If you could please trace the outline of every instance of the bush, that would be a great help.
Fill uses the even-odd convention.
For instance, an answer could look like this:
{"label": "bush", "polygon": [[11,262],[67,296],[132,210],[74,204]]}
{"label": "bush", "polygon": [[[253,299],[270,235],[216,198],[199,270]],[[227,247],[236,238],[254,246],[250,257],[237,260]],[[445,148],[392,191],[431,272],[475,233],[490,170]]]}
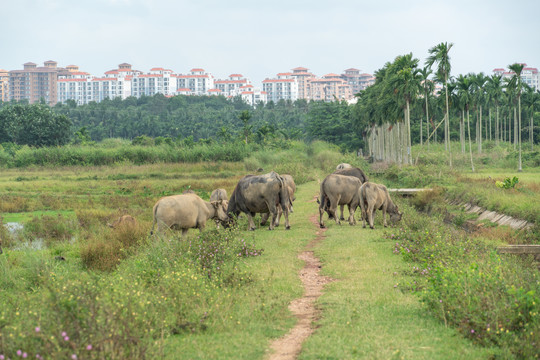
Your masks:
{"label": "bush", "polygon": [[447,324],[455,326],[466,336],[482,344],[499,346],[506,358],[535,358],[540,340],[540,284],[536,267],[532,259],[523,260],[509,256],[503,258],[497,254],[494,248],[485,244],[478,238],[471,238],[449,228],[442,229],[428,218],[417,213],[412,209],[406,209],[407,216],[402,221],[403,227],[396,231],[388,232],[385,237],[394,241],[394,253],[402,255],[406,260],[414,262],[413,273],[417,276],[412,288],[419,292],[433,315],[438,317]]}
{"label": "bush", "polygon": [[31,241],[37,238],[41,238],[48,244],[59,241],[64,241],[71,240],[74,236],[77,228],[74,220],[67,218],[60,214],[55,216],[49,215],[35,216],[29,221],[25,223],[24,230],[24,237]]}

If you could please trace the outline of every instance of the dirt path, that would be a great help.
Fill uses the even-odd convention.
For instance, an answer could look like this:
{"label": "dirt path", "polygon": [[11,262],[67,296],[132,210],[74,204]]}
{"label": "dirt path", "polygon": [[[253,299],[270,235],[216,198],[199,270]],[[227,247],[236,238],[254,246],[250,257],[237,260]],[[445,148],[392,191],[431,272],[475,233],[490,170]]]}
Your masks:
{"label": "dirt path", "polygon": [[315,301],[321,296],[324,285],[333,280],[328,277],[319,275],[321,264],[318,258],[314,256],[313,249],[323,240],[326,229],[319,229],[318,219],[317,215],[312,215],[309,220],[318,228],[316,238],[309,243],[304,251],[297,257],[306,263],[299,274],[304,286],[304,293],[302,297],[291,302],[289,308],[297,318],[298,322],[294,328],[287,334],[283,337],[275,341],[271,344],[272,354],[266,358],[270,360],[283,360],[296,359],[302,349],[302,343],[314,332],[313,322],[317,319],[319,311],[315,306]]}

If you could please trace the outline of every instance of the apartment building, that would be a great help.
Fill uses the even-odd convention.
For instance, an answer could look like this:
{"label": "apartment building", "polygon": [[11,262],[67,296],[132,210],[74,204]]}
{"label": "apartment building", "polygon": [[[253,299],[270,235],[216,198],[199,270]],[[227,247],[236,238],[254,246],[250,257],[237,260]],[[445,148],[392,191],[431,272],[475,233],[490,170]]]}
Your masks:
{"label": "apartment building", "polygon": [[80,71],[78,66],[74,65],[70,65],[66,67],[67,73],[64,73],[58,76],[57,84],[58,102],[64,103],[68,100],[74,100],[79,105],[86,104],[92,100],[92,92],[91,79],[94,77],[89,73]]}
{"label": "apartment building", "polygon": [[291,73],[279,73],[276,78],[263,80],[263,90],[267,95],[268,101],[276,102],[283,99],[284,100],[296,101],[299,97],[298,96],[298,83],[297,78],[293,77]]}
{"label": "apartment building", "polygon": [[345,72],[339,76],[348,83],[351,87],[352,93],[356,94],[365,89],[369,86],[373,85],[375,82],[375,77],[369,74],[364,73],[360,73],[360,69],[350,68],[343,71]]}
{"label": "apartment building", "polygon": [[[207,95],[207,91],[214,88],[214,77],[201,68],[195,68],[190,70],[190,73],[186,75],[177,75],[177,90],[182,89],[189,89],[193,95]],[[178,94],[179,90],[174,93]]]}
{"label": "apartment building", "polygon": [[298,99],[305,99],[309,100],[310,99],[311,90],[310,81],[316,78],[316,76],[308,71],[309,69],[302,67],[299,67],[292,69],[292,73],[291,76],[297,80],[298,86]]}
{"label": "apartment building", "polygon": [[0,69],[0,101],[5,102],[9,101],[9,72],[6,70]]}
{"label": "apartment building", "polygon": [[167,96],[171,96],[175,94],[177,89],[177,78],[172,70],[157,67],[152,69],[146,74],[139,74],[132,77],[131,95],[138,98],[144,95],[151,96],[159,93]]}
{"label": "apartment building", "polygon": [[[528,67],[527,64],[523,63],[524,67],[522,71],[521,76],[522,82],[533,88],[537,91],[540,91],[540,75],[537,68]],[[493,73],[507,79],[512,77],[515,73],[511,71],[507,70],[503,68],[498,68],[493,70]]]}
{"label": "apartment building", "polygon": [[28,62],[23,65],[23,70],[15,70],[9,71],[9,98],[16,101],[27,100],[30,104],[38,102],[42,99],[51,106],[58,102],[57,89],[57,84],[58,76],[67,73],[67,69],[57,67],[57,62],[51,60],[45,62],[43,67],[38,67],[36,63]]}
{"label": "apartment building", "polygon": [[320,78],[311,79],[310,84],[311,88],[310,99],[318,101],[332,101],[349,100],[354,97],[351,86],[337,74],[330,73]]}
{"label": "apartment building", "polygon": [[222,80],[214,80],[214,87],[220,90],[220,93],[225,96],[230,96],[239,89],[244,86],[251,84],[251,81],[243,76],[242,74],[231,74],[228,79]]}
{"label": "apartment building", "polygon": [[244,102],[248,104],[253,107],[262,102],[262,103],[266,104],[268,100],[267,97],[267,93],[258,88],[255,88],[253,85],[249,84],[241,87],[237,89],[231,93],[230,97],[240,96]]}

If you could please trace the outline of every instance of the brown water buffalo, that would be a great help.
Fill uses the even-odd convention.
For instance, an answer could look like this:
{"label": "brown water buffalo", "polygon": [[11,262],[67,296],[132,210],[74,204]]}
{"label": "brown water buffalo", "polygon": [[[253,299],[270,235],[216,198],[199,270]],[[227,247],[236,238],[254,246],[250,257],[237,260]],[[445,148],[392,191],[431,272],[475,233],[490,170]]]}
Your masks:
{"label": "brown water buffalo", "polygon": [[264,175],[248,175],[240,179],[230,198],[227,213],[232,218],[237,216],[242,212],[247,214],[249,222],[249,230],[255,230],[255,224],[253,218],[256,213],[268,213],[272,216],[272,220],[270,221],[269,230],[273,230],[278,213],[277,208],[278,206],[282,208],[286,223],[285,228],[290,229],[289,221],[288,217],[290,200],[287,187],[283,178],[273,171]]}
{"label": "brown water buffalo", "polygon": [[337,217],[336,210],[338,205],[347,205],[349,209],[349,224],[353,225],[357,222],[354,218],[354,213],[359,204],[358,190],[362,184],[360,180],[355,177],[336,174],[330,174],[322,181],[320,188],[320,202],[319,207],[320,221],[319,223],[321,228],[324,228],[324,224],[322,219],[325,209],[335,219],[336,223],[342,224],[341,222]]}
{"label": "brown water buffalo", "polygon": [[228,218],[226,211],[227,207],[227,201],[220,200],[213,202],[209,202],[205,201],[195,194],[182,194],[162,198],[153,206],[153,215],[154,219],[151,234],[153,234],[154,228],[157,222],[157,231],[160,232],[169,228],[182,230],[182,236],[185,236],[187,232],[190,228],[198,228],[202,232],[208,219],[212,218],[227,222]]}
{"label": "brown water buffalo", "polygon": [[352,168],[352,165],[351,165],[347,163],[340,163],[336,168],[336,170],[351,168]]}
{"label": "brown water buffalo", "polygon": [[213,190],[210,197],[210,201],[213,201],[224,200],[228,201],[228,197],[227,192],[225,189],[217,189]]}
{"label": "brown water buffalo", "polygon": [[[289,209],[289,213],[293,213],[293,202],[295,199],[294,193],[296,192],[296,186],[294,180],[292,176],[287,174],[280,175],[284,181],[284,183],[287,188],[289,201],[288,205]],[[274,226],[279,226],[280,220],[283,213],[280,205],[279,204],[279,194],[276,198],[276,204],[278,213],[275,221]],[[261,225],[264,226],[268,219],[270,213],[265,213],[261,215]]]}
{"label": "brown water buffalo", "polygon": [[111,223],[107,223],[107,227],[108,226],[112,228],[116,228],[124,226],[134,227],[138,224],[137,223],[136,219],[130,215],[123,215],[113,222]]}
{"label": "brown water buffalo", "polygon": [[360,188],[359,191],[360,203],[362,214],[363,227],[366,228],[366,218],[368,221],[371,229],[374,229],[373,220],[376,209],[382,210],[383,214],[383,224],[385,228],[387,226],[386,217],[386,213],[389,213],[391,221],[396,222],[401,220],[402,214],[398,209],[398,208],[393,202],[390,197],[386,186],[369,182],[365,182]]}

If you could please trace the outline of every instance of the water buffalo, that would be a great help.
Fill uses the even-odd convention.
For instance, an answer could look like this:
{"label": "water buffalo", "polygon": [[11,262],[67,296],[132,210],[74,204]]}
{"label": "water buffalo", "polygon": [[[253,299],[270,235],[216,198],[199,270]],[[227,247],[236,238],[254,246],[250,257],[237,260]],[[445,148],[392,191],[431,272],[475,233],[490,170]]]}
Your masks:
{"label": "water buffalo", "polygon": [[285,228],[290,229],[289,221],[288,217],[290,201],[288,191],[283,178],[273,171],[264,175],[248,175],[240,179],[231,196],[228,207],[227,212],[231,218],[239,215],[241,211],[247,214],[249,222],[249,230],[255,230],[255,225],[253,218],[256,213],[268,213],[272,216],[272,220],[270,221],[269,230],[273,230],[277,215],[277,207],[280,206],[285,217]]}
{"label": "water buffalo", "polygon": [[360,203],[362,214],[363,227],[366,228],[366,218],[368,221],[371,229],[374,229],[373,220],[376,209],[382,210],[383,214],[383,224],[385,228],[387,226],[386,217],[387,211],[390,215],[391,221],[396,222],[401,220],[402,214],[398,209],[398,208],[393,202],[390,197],[386,186],[369,182],[365,182],[360,188],[359,191]]}
{"label": "water buffalo", "polygon": [[182,236],[185,236],[190,228],[199,228],[200,232],[204,229],[207,220],[211,218],[218,219],[223,222],[229,220],[226,212],[227,206],[227,201],[222,200],[211,202],[205,201],[195,194],[182,194],[162,198],[153,206],[153,215],[154,219],[151,234],[153,234],[154,228],[157,222],[158,227],[156,231],[160,232],[168,228],[182,230]]}
{"label": "water buffalo", "polygon": [[347,205],[349,209],[349,224],[353,225],[357,222],[354,218],[354,213],[359,204],[358,190],[362,184],[360,180],[355,177],[336,174],[330,174],[322,181],[320,188],[320,202],[319,207],[320,221],[319,223],[321,228],[324,228],[324,224],[322,219],[325,209],[335,219],[336,223],[342,224],[341,222],[337,217],[336,210],[338,205]]}
{"label": "water buffalo", "polygon": [[[287,206],[289,207],[289,213],[294,213],[293,206],[293,202],[295,199],[294,193],[296,192],[296,186],[294,180],[292,176],[287,174],[280,175],[284,181],[284,183],[287,188],[289,201]],[[275,221],[274,226],[279,226],[280,221],[282,214],[282,210],[279,204],[279,194],[276,198],[276,204],[278,213]],[[261,217],[261,225],[264,226],[268,219],[270,213],[264,213]]]}
{"label": "water buffalo", "polygon": [[340,163],[336,168],[336,170],[346,169],[348,168],[352,168],[352,165],[351,165],[347,163]]}
{"label": "water buffalo", "polygon": [[112,228],[116,228],[124,226],[134,227],[138,224],[137,223],[136,219],[130,215],[123,215],[113,222],[111,223],[107,223],[107,227],[108,226]]}
{"label": "water buffalo", "polygon": [[228,198],[227,191],[224,189],[216,189],[214,190],[213,190],[210,197],[210,201],[227,200],[228,202]]}

